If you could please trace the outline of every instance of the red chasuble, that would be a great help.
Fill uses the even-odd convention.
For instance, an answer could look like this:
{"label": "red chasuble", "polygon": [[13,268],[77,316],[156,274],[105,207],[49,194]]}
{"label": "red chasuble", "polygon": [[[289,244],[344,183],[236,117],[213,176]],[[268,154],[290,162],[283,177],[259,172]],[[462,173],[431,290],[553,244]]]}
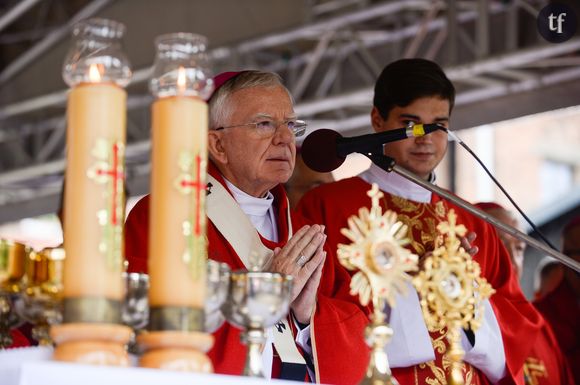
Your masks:
{"label": "red chasuble", "polygon": [[572,372],[576,384],[580,384],[580,303],[566,279],[563,279],[558,287],[541,299],[534,303],[550,325],[555,335],[564,356]]}
{"label": "red chasuble", "polygon": [[526,360],[524,366],[525,385],[575,385],[572,373],[562,353],[552,329],[548,323],[545,323],[533,346],[528,358]]}
{"label": "red chasuble", "polygon": [[[363,340],[363,331],[368,322],[367,311],[362,309],[356,298],[349,294],[349,274],[339,265],[335,270],[333,265],[327,263],[324,268],[322,281],[320,286],[316,311],[311,320],[311,340],[313,359],[317,382],[332,384],[356,384],[363,376],[369,356],[369,350]],[[132,272],[147,272],[148,219],[149,199],[146,197],[137,203],[129,215],[125,227],[126,256],[129,263],[128,270]],[[212,361],[216,373],[240,375],[243,369],[246,353],[246,347],[240,343],[240,330],[226,323],[214,333],[215,341],[213,348],[208,354]],[[208,220],[207,234],[208,240],[208,257],[214,260],[227,263],[233,270],[244,269],[242,261],[233,248],[212,222]],[[262,243],[270,249],[284,245],[288,238],[289,219],[287,213],[287,198],[281,185],[272,190],[278,221],[278,231],[280,243],[271,242],[261,237]],[[227,188],[223,179],[214,165],[210,164],[209,173]],[[297,217],[292,219],[292,227],[297,231],[305,222]],[[272,377],[276,378],[279,370],[273,365]]]}
{"label": "red chasuble", "polygon": [[[501,329],[509,375],[501,383],[512,383],[523,384],[523,365],[542,323],[541,319],[531,304],[526,301],[512,272],[509,256],[493,228],[464,210],[433,194],[430,204],[414,202],[385,192],[385,198],[381,202],[383,209],[389,209],[397,213],[399,220],[409,225],[412,251],[422,257],[427,251],[432,251],[438,222],[443,221],[448,210],[454,208],[458,216],[457,221],[478,235],[474,243],[480,250],[474,258],[480,265],[483,275],[497,292],[490,300]],[[330,253],[326,258],[336,261],[337,244],[348,244],[349,240],[339,232],[341,228],[347,227],[347,218],[358,213],[359,207],[370,207],[371,202],[366,193],[372,186],[360,178],[356,177],[329,184],[323,185],[307,193],[301,201],[297,209],[299,213],[314,222],[327,225],[327,245]],[[446,350],[436,332],[431,334],[436,360],[409,368],[394,368],[393,373],[401,385],[414,384],[443,384],[448,365],[447,360],[441,360],[441,355]],[[466,384],[487,383],[485,376],[467,363],[464,373]],[[342,281],[339,285],[348,286],[348,282]]]}

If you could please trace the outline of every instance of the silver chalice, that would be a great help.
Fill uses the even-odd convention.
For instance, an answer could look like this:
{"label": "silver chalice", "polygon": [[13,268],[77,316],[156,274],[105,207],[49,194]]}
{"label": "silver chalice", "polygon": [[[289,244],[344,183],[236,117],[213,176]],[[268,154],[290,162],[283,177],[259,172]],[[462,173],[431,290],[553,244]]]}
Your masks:
{"label": "silver chalice", "polygon": [[292,289],[292,277],[285,274],[256,271],[237,271],[231,273],[230,284],[227,298],[222,307],[222,312],[229,322],[243,330],[241,337],[243,343],[249,345],[243,374],[252,377],[264,377],[262,367],[261,353],[262,347],[266,340],[266,329],[274,325],[288,313]]}
{"label": "silver chalice", "polygon": [[140,354],[141,352],[136,340],[136,336],[147,326],[149,318],[149,303],[148,299],[149,285],[149,275],[142,273],[124,273],[125,289],[125,295],[122,304],[122,310],[121,315],[123,324],[132,328],[133,334],[128,344],[128,351],[133,354]]}
{"label": "silver chalice", "polygon": [[218,329],[225,321],[225,319],[221,311],[221,307],[225,301],[227,296],[230,283],[230,276],[231,270],[227,264],[208,259],[207,264],[207,287],[205,305],[205,330],[208,332],[212,332]]}

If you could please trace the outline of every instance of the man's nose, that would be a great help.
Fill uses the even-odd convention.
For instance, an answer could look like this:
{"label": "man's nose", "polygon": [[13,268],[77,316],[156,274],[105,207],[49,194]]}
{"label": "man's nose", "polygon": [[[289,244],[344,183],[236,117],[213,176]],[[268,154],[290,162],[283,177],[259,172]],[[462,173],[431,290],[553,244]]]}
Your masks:
{"label": "man's nose", "polygon": [[432,142],[432,134],[426,134],[426,135],[415,137],[415,141],[417,144],[430,143]]}
{"label": "man's nose", "polygon": [[281,123],[277,128],[275,132],[273,140],[275,144],[284,143],[289,143],[294,142],[295,138],[294,134],[289,128],[287,123]]}

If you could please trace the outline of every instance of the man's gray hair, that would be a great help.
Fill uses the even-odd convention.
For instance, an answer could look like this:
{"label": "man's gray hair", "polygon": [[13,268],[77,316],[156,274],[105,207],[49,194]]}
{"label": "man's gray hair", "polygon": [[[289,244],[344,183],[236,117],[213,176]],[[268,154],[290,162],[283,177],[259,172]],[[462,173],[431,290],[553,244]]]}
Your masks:
{"label": "man's gray hair", "polygon": [[256,70],[248,70],[241,73],[228,81],[218,89],[209,101],[209,125],[210,129],[214,129],[224,125],[230,114],[227,101],[228,97],[235,92],[244,89],[258,87],[274,87],[279,86],[285,89],[293,103],[293,98],[288,90],[284,85],[280,76],[275,73]]}

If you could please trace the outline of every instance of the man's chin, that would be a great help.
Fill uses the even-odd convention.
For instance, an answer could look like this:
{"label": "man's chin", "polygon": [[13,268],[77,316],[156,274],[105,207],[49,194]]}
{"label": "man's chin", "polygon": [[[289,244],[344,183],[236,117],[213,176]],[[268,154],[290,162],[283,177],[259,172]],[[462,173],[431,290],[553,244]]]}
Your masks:
{"label": "man's chin", "polygon": [[270,164],[268,168],[265,169],[268,175],[272,176],[272,179],[276,179],[290,178],[293,172],[294,166],[287,162],[278,162],[274,164]]}
{"label": "man's chin", "polygon": [[290,179],[291,175],[291,173],[285,173],[280,172],[275,175],[270,176],[272,177],[264,178],[270,182],[269,184],[273,187],[279,184],[284,184]]}
{"label": "man's chin", "polygon": [[423,179],[428,179],[429,176],[433,171],[435,167],[432,167],[432,165],[430,161],[428,164],[424,163],[414,164],[398,164],[402,167]]}

